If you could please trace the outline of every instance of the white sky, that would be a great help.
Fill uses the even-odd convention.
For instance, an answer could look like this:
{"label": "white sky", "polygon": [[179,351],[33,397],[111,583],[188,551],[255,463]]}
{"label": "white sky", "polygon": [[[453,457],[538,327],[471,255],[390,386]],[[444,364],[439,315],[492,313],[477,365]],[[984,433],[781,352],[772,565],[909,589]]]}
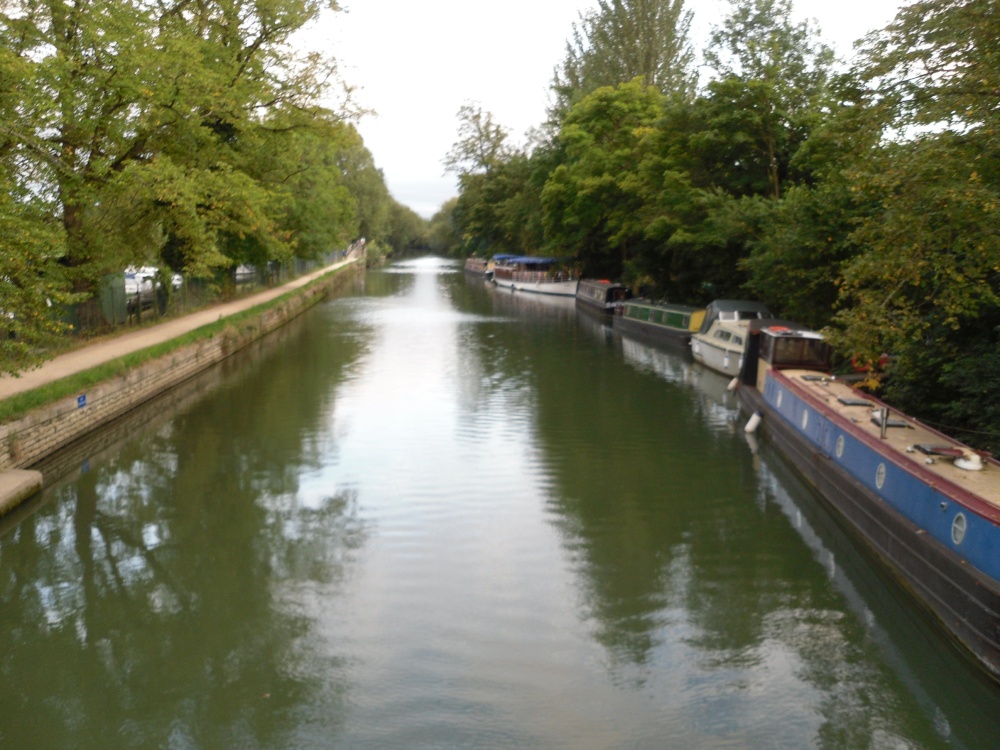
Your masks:
{"label": "white sky", "polygon": [[[563,59],[566,42],[581,11],[596,6],[596,0],[509,0],[487,3],[476,0],[340,0],[346,12],[327,15],[314,39],[339,60],[343,78],[357,89],[356,98],[361,105],[378,113],[364,117],[357,127],[396,200],[427,218],[458,191],[453,175],[444,175],[442,160],[457,138],[457,111],[466,102],[477,102],[511,132],[511,139],[523,143],[525,131],[542,123],[549,100],[548,88],[554,68]],[[793,0],[797,16],[817,19],[824,40],[843,57],[850,58],[853,41],[889,23],[903,0]],[[700,54],[710,27],[720,22],[729,6],[724,0],[687,0],[694,13],[693,33],[696,51]]]}

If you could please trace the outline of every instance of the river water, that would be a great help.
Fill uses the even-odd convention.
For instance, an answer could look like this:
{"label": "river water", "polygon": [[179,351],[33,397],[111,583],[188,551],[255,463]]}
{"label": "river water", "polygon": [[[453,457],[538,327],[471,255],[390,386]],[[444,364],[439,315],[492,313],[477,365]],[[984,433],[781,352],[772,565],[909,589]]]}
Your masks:
{"label": "river water", "polygon": [[500,292],[439,259],[425,257],[368,274],[355,291],[320,305],[275,335],[59,457],[45,470],[60,477],[33,504],[3,521],[0,554],[0,748],[1000,748],[1000,690],[971,667],[772,451],[749,443],[725,380],[682,358],[621,336],[566,302]]}

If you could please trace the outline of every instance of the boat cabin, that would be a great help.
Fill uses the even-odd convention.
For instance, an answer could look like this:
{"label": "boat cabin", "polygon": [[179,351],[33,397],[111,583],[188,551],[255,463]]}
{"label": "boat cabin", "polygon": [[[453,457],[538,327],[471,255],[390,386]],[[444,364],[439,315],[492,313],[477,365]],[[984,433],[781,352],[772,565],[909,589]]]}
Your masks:
{"label": "boat cabin", "polygon": [[700,333],[704,334],[708,332],[712,325],[717,322],[729,322],[750,321],[771,318],[772,314],[764,304],[754,301],[728,300],[714,300],[705,309],[705,316],[701,324]]}
{"label": "boat cabin", "polygon": [[536,283],[540,281],[558,281],[570,279],[571,275],[563,266],[564,260],[559,258],[528,256],[495,256],[497,263],[494,270],[494,279],[504,278],[529,283]]}
{"label": "boat cabin", "polygon": [[792,322],[775,320],[761,320],[750,323],[747,347],[740,379],[742,383],[755,387],[763,393],[764,380],[769,370],[793,369],[830,372],[832,349],[820,334]]}

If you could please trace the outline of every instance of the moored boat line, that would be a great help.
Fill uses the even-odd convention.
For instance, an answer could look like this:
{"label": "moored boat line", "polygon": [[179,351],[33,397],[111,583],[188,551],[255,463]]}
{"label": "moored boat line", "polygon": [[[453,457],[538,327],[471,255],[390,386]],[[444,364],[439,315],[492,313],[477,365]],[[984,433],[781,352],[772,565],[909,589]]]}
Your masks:
{"label": "moored boat line", "polygon": [[751,327],[744,365],[736,382],[739,402],[752,416],[747,429],[761,425],[764,433],[830,504],[878,554],[885,564],[937,620],[996,679],[1000,679],[1000,463],[908,416],[892,412],[887,405],[829,374],[830,350],[819,334],[800,328],[763,322]]}
{"label": "moored boat line", "polygon": [[[892,413],[887,405],[830,374],[830,348],[820,335],[793,323],[774,319],[766,306],[754,301],[717,300],[703,309],[631,299],[622,303],[613,318],[615,328],[661,345],[689,342],[694,360],[719,373],[733,375],[738,402],[793,467],[819,492],[835,514],[840,515],[941,627],[996,680],[1000,680],[1000,463],[904,414]],[[611,283],[594,284],[599,291]]]}

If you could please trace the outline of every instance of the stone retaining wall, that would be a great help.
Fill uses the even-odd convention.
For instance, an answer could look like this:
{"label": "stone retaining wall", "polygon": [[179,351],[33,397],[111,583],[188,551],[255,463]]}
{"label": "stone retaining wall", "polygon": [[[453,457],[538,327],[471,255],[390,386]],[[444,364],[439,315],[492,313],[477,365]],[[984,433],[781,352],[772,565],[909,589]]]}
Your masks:
{"label": "stone retaining wall", "polygon": [[283,325],[323,298],[333,289],[352,281],[358,268],[350,266],[294,293],[290,297],[252,317],[247,317],[224,328],[212,336],[126,371],[83,392],[34,411],[19,419],[0,426],[0,470],[31,467],[89,433],[101,427],[156,396],[212,366]]}

